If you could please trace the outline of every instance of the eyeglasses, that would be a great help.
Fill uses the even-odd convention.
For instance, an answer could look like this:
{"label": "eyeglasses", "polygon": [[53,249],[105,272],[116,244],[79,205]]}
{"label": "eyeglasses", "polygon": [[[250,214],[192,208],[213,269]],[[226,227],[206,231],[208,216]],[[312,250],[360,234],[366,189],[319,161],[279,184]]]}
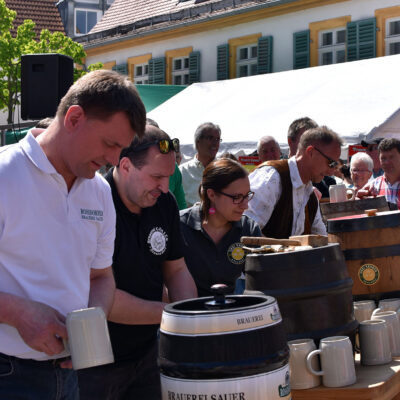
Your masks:
{"label": "eyeglasses", "polygon": [[131,149],[131,152],[139,152],[148,148],[154,145],[158,145],[158,149],[162,154],[166,154],[173,150],[173,151],[178,152],[179,152],[179,139],[160,139],[162,140],[158,140],[141,144],[133,149]]}
{"label": "eyeglasses", "polygon": [[367,173],[372,171],[367,170],[363,169],[365,170],[359,169],[351,169],[350,171],[354,173]]}
{"label": "eyeglasses", "polygon": [[234,204],[241,204],[244,200],[248,200],[249,201],[253,198],[254,194],[254,192],[250,191],[245,195],[240,194],[234,195],[228,194],[221,191],[219,191],[217,192],[227,197],[231,198]]}
{"label": "eyeglasses", "polygon": [[328,167],[330,168],[334,168],[339,165],[338,161],[336,161],[332,159],[326,155],[324,153],[314,146],[311,146],[316,150],[324,157],[328,160]]}
{"label": "eyeglasses", "polygon": [[211,135],[205,135],[201,137],[209,142],[214,142],[219,143],[217,142],[222,142],[222,138],[218,137],[215,137]]}

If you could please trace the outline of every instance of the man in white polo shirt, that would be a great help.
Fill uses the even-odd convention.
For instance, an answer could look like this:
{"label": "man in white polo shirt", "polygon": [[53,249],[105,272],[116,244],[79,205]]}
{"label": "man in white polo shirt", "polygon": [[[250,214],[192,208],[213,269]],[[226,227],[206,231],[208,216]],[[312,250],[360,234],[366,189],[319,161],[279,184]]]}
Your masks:
{"label": "man in white polo shirt", "polygon": [[94,172],[107,163],[117,165],[121,149],[129,145],[135,134],[142,135],[145,124],[145,109],[132,83],[122,76],[110,71],[96,71],[86,75],[75,83],[61,101],[55,119],[45,131],[33,130],[17,144],[0,149],[0,389],[0,399],[46,400],[51,399],[75,400],[79,398],[76,374],[70,369],[71,363],[67,361],[62,339],[66,339],[65,315],[71,310],[99,305],[108,314],[113,300],[115,284],[111,269],[115,231],[115,212],[109,186],[103,178]]}

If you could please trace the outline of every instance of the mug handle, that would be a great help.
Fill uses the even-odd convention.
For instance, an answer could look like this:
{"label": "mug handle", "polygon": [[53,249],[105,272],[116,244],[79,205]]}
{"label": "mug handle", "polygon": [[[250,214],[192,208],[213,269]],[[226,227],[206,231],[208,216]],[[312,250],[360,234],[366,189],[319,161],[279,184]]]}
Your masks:
{"label": "mug handle", "polygon": [[317,355],[317,354],[321,354],[321,350],[319,349],[318,349],[311,352],[307,355],[306,362],[307,367],[310,373],[311,373],[315,375],[320,376],[324,375],[324,373],[321,369],[321,371],[315,371],[312,366],[311,362],[313,357]]}
{"label": "mug handle", "polygon": [[352,193],[352,197],[349,199],[350,201],[355,199],[355,189],[353,188],[346,188],[346,198],[347,196],[347,191],[351,191]]}
{"label": "mug handle", "polygon": [[371,317],[374,316],[379,312],[383,311],[382,308],[377,308],[372,312]]}

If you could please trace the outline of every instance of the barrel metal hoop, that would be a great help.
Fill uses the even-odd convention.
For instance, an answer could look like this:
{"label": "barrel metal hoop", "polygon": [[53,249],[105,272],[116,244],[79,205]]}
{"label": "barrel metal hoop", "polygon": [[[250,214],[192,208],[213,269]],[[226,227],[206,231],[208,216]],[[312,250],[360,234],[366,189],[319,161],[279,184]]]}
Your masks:
{"label": "barrel metal hoop", "polygon": [[335,233],[350,232],[387,228],[391,228],[400,226],[400,213],[392,214],[375,216],[371,217],[359,218],[355,220],[350,219],[340,220],[328,220],[328,233]]}
{"label": "barrel metal hoop", "polygon": [[366,259],[381,258],[393,256],[400,256],[400,244],[395,244],[397,245],[383,246],[368,248],[349,249],[343,251],[346,260],[355,260]]}

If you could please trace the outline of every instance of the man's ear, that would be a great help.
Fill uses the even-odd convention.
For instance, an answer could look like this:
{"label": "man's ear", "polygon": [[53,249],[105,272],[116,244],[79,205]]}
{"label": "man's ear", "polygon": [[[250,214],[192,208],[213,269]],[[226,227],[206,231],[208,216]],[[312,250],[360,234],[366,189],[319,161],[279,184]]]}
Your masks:
{"label": "man's ear", "polygon": [[71,132],[74,131],[81,126],[84,121],[85,121],[86,117],[85,113],[82,107],[78,105],[73,105],[71,106],[70,106],[66,113],[64,117],[64,125],[67,130]]}
{"label": "man's ear", "polygon": [[119,169],[120,173],[124,174],[124,175],[129,173],[131,170],[135,168],[134,166],[128,157],[122,157],[119,162]]}

